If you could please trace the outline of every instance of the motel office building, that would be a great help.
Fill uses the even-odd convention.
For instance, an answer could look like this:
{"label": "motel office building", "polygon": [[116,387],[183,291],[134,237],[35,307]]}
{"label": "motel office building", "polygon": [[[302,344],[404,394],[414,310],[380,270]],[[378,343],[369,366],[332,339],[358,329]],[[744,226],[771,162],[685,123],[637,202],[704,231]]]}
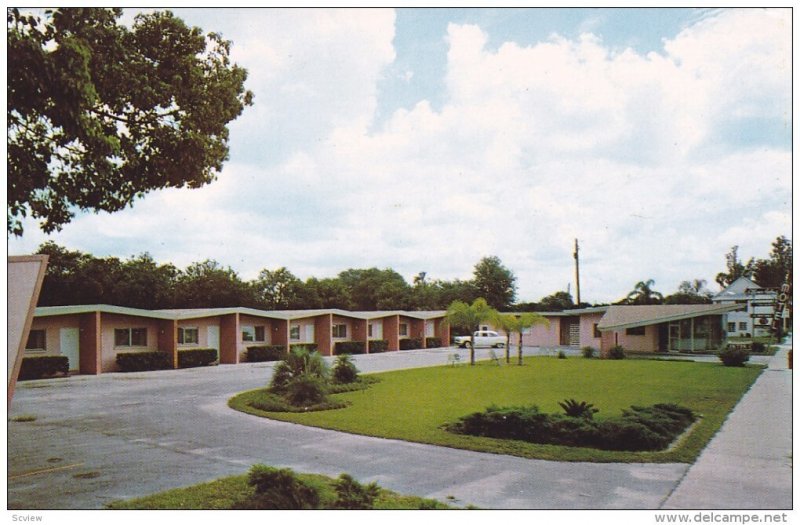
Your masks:
{"label": "motel office building", "polygon": [[[178,363],[178,351],[195,348],[213,348],[217,350],[220,364],[238,364],[245,361],[247,348],[253,346],[314,344],[321,355],[333,355],[336,342],[362,341],[368,354],[373,341],[386,341],[386,351],[399,351],[403,339],[416,339],[424,350],[429,338],[437,338],[445,348],[451,343],[445,311],[391,311],[353,312],[336,309],[285,311],[266,311],[244,308],[227,308],[160,310],[155,311],[105,305],[37,307],[24,356],[51,355],[66,355],[71,373],[94,374],[117,371],[116,356],[123,352],[157,351],[171,355],[174,368]],[[557,312],[539,312],[549,323],[534,326],[523,333],[524,346],[548,348],[592,346],[604,356],[613,346],[620,345],[629,351],[646,352],[710,352],[724,344],[728,313],[742,308],[735,305],[718,305],[607,306]],[[490,324],[480,328],[490,329]]]}

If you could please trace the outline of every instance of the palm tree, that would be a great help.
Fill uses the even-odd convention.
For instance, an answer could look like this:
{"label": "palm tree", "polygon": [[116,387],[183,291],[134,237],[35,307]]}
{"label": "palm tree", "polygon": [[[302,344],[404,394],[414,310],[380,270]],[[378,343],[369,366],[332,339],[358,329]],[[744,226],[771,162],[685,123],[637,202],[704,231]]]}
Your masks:
{"label": "palm tree", "polygon": [[520,314],[498,314],[494,321],[506,332],[507,339],[506,350],[506,362],[510,363],[509,347],[510,337],[512,332],[518,333],[518,365],[522,365],[523,331],[537,324],[549,325],[549,321],[544,317],[535,313],[524,313]]}
{"label": "palm tree", "polygon": [[625,303],[635,305],[642,305],[661,304],[663,301],[663,296],[661,293],[657,292],[652,289],[655,283],[654,279],[649,279],[646,281],[641,281],[636,284],[633,291],[628,294],[625,300]]}
{"label": "palm tree", "polygon": [[475,365],[474,332],[479,329],[481,323],[494,319],[497,315],[497,312],[489,306],[485,299],[481,298],[477,298],[471,305],[459,300],[452,302],[448,308],[446,316],[447,321],[451,326],[468,330],[470,334],[470,364]]}

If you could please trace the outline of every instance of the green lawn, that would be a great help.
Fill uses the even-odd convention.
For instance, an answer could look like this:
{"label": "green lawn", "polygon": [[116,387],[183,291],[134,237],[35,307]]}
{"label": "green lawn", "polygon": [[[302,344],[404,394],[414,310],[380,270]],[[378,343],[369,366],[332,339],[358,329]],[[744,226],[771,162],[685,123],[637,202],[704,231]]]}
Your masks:
{"label": "green lawn", "polygon": [[[730,368],[717,363],[672,362],[639,359],[609,360],[574,358],[531,357],[525,360],[525,366],[497,366],[484,361],[475,366],[419,368],[377,374],[382,381],[365,390],[334,395],[351,403],[347,408],[309,413],[265,413],[247,406],[247,402],[260,394],[258,390],[241,393],[229,401],[231,407],[254,415],[353,433],[533,458],[570,461],[625,462],[692,462],[719,428],[732,408],[761,372],[758,367]],[[658,403],[675,403],[691,408],[703,417],[689,434],[670,450],[659,452],[616,452],[584,448],[534,444],[525,442],[453,434],[439,428],[444,424],[493,404],[500,406],[537,404],[545,412],[560,412],[558,402],[568,398],[593,403],[600,411],[595,418],[613,416],[632,405],[650,405]]]}
{"label": "green lawn", "polygon": [[[222,478],[206,483],[175,489],[136,499],[112,502],[106,508],[120,510],[229,510],[236,504],[245,500],[253,493],[253,488],[247,484],[247,474]],[[405,496],[383,489],[375,502],[375,509],[446,509],[451,507],[435,500],[422,498],[415,496]],[[298,473],[298,477],[318,488],[320,492],[320,499],[324,508],[336,499],[333,484],[335,480],[322,475]]]}

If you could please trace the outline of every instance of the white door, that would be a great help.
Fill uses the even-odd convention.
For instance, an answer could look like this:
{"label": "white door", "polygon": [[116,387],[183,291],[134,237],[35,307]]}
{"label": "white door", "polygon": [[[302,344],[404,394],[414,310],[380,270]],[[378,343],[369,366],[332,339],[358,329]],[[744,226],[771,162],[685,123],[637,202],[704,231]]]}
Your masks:
{"label": "white door", "polygon": [[307,324],[306,326],[305,324],[305,342],[307,343],[311,343],[315,342],[315,325],[311,324]]}
{"label": "white door", "polygon": [[60,348],[61,354],[68,357],[70,371],[79,371],[80,367],[79,358],[80,358],[79,349],[79,328],[61,328],[59,333],[60,337]]}
{"label": "white door", "polygon": [[213,348],[219,351],[220,347],[220,335],[218,326],[207,326],[207,348]]}

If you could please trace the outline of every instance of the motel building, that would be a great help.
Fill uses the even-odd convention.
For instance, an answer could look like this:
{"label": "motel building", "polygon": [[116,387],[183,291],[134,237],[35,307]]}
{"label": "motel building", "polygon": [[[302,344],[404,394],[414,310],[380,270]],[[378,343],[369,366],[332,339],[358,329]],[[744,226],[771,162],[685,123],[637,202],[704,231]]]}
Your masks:
{"label": "motel building", "polygon": [[[96,374],[119,371],[116,361],[118,353],[163,351],[172,357],[173,367],[178,368],[178,351],[196,348],[212,348],[217,350],[220,365],[235,365],[246,361],[248,347],[275,345],[313,345],[320,354],[328,356],[337,354],[337,343],[362,342],[365,353],[388,351],[417,348],[449,347],[450,331],[445,319],[446,311],[384,311],[354,312],[337,309],[274,311],[240,308],[148,310],[107,305],[78,305],[36,308],[24,355],[28,357],[48,355],[68,356],[70,372],[74,374]],[[556,312],[538,312],[548,320],[548,325],[537,325],[523,332],[523,346],[548,348],[592,346],[604,356],[613,346],[620,345],[630,352],[710,352],[718,349],[725,342],[728,313],[744,308],[740,303],[703,305],[607,306]]]}

